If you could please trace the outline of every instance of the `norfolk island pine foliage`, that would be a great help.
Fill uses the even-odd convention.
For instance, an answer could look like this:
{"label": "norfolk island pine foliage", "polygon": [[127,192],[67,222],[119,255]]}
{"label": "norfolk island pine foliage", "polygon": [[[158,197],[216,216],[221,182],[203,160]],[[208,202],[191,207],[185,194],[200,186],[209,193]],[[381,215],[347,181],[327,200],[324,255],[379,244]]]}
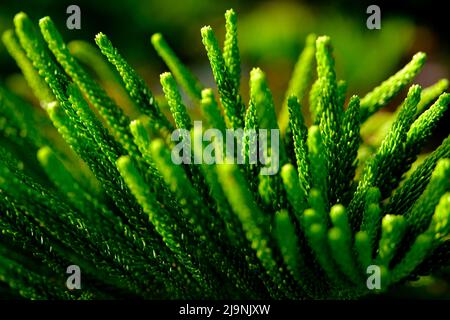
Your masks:
{"label": "norfolk island pine foliage", "polygon": [[[399,71],[361,98],[347,93],[346,82],[337,78],[330,37],[309,35],[295,67],[277,120],[272,94],[264,72],[258,68],[250,70],[250,101],[244,101],[240,94],[241,68],[237,35],[237,17],[233,9],[225,13],[226,31],[222,49],[211,26],[201,28],[201,35],[217,88],[206,88],[178,58],[161,34],[152,35],[151,43],[170,71],[162,74],[160,80],[169,111],[163,110],[144,81],[105,35],[100,33],[94,38],[98,49],[86,42],[77,41],[66,44],[50,17],[42,18],[37,26],[22,12],[14,17],[14,29],[4,32],[2,40],[40,103],[40,109],[0,85],[0,286],[3,297],[35,299],[112,299],[129,298],[162,299],[236,298],[257,299],[338,299],[358,298],[374,292],[386,292],[394,285],[449,268],[450,192],[450,141],[448,137],[420,163],[416,159],[449,105],[448,81],[444,79],[427,88],[410,84],[426,62],[426,54],[419,52]],[[273,175],[261,175],[262,163],[249,163],[255,136],[245,135],[234,151],[246,160],[244,164],[207,163],[174,164],[170,152],[175,145],[170,136],[175,129],[185,129],[195,134],[194,121],[182,98],[178,85],[201,113],[205,129],[280,129],[281,137],[279,148],[268,147],[267,157],[276,153],[280,170]],[[380,143],[372,147],[370,156],[361,156],[363,130],[375,113],[408,88],[406,97],[391,118],[391,126]],[[94,79],[91,70],[97,78],[114,82],[116,88],[141,113],[132,120]],[[81,290],[67,290],[67,268],[77,264],[82,272]],[[373,290],[367,285],[368,272],[374,266],[380,269],[380,286]],[[197,143],[189,157],[201,156],[205,146]]]}

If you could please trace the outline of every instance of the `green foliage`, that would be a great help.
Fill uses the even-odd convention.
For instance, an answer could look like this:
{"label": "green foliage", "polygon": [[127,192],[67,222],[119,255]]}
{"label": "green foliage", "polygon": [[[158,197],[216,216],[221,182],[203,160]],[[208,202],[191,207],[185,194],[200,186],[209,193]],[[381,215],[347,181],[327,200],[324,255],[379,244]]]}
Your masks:
{"label": "green foliage", "polygon": [[313,77],[315,52],[315,46],[316,36],[313,34],[309,34],[306,40],[305,47],[299,56],[294,68],[288,87],[283,105],[279,115],[280,129],[283,132],[288,129],[289,117],[288,108],[289,98],[293,95],[297,97],[302,101],[306,95],[308,87]]}
{"label": "green foliage", "polygon": [[125,86],[127,92],[141,113],[149,116],[156,128],[170,128],[170,125],[159,109],[157,104],[150,90],[145,83],[134,70],[122,57],[106,36],[100,32],[95,38],[96,42],[100,49],[103,55],[105,55],[109,62],[115,66],[121,77]]}
{"label": "green foliage", "polygon": [[155,49],[159,55],[164,61],[176,79],[184,89],[190,96],[194,101],[198,101],[201,97],[202,86],[195,77],[189,70],[179,59],[173,51],[169,46],[161,34],[157,33],[151,37],[151,41]]}
{"label": "green foliage", "polygon": [[413,56],[412,60],[402,69],[381,84],[363,97],[361,100],[361,123],[368,119],[367,118],[389,102],[395,95],[408,85],[412,80],[420,71],[425,63],[426,56],[424,53],[420,52]]}
{"label": "green foliage", "polygon": [[225,46],[225,54],[223,54],[213,30],[210,26],[206,26],[201,29],[202,40],[208,55],[213,75],[217,85],[220,97],[224,110],[227,121],[229,127],[236,128],[242,127],[243,123],[244,109],[239,92],[239,79],[240,75],[239,60],[239,53],[237,49],[237,40],[236,27],[233,21],[233,14],[227,14],[228,18],[227,35]]}
{"label": "green foliage", "polygon": [[[444,79],[423,90],[417,85],[411,86],[405,99],[389,123],[390,127],[367,162],[357,155],[361,145],[361,125],[410,83],[423,66],[426,55],[419,53],[400,71],[362,98],[352,95],[346,105],[347,83],[337,78],[330,37],[310,35],[293,72],[278,122],[268,79],[260,68],[250,71],[250,100],[246,108],[240,95],[241,67],[237,37],[237,15],[230,9],[225,15],[225,38],[222,52],[212,29],[204,26],[201,33],[218,91],[217,99],[212,89],[204,87],[177,57],[159,33],[152,36],[152,44],[171,71],[161,74],[160,81],[173,121],[166,118],[149,88],[103,33],[97,34],[95,41],[106,60],[89,43],[73,42],[67,46],[49,17],[39,20],[40,34],[24,12],[14,18],[15,30],[5,31],[2,40],[24,75],[42,108],[33,107],[0,85],[0,279],[9,289],[7,296],[33,299],[173,298],[206,298],[297,299],[356,298],[372,293],[366,285],[368,266],[377,264],[382,272],[382,292],[392,286],[449,266],[450,198],[450,137],[419,164],[413,164],[450,104],[448,81]],[[236,145],[234,150],[245,160],[244,164],[196,163],[203,151],[204,144],[194,144],[188,155],[191,164],[176,164],[171,158],[171,131],[175,128],[190,130],[192,138],[204,133],[192,123],[194,116],[184,103],[178,84],[200,109],[208,127],[225,134],[227,128],[282,130],[283,137],[277,150],[269,134],[267,155],[279,156],[279,170],[268,176],[259,174],[261,163],[250,163],[258,136],[244,134],[242,146]],[[122,99],[135,105],[141,114],[133,121],[83,67],[91,67],[101,80],[114,82]],[[78,264],[83,272],[83,290],[70,292],[64,285],[67,265]],[[303,113],[308,99],[312,126]],[[224,156],[224,149],[215,148],[216,156]],[[358,162],[363,169],[356,175]]]}
{"label": "green foliage", "polygon": [[188,114],[185,106],[182,101],[182,99],[177,87],[175,80],[172,75],[168,72],[161,74],[160,79],[161,83],[166,99],[168,103],[175,122],[177,128],[182,129],[191,129],[192,125],[190,118]]}

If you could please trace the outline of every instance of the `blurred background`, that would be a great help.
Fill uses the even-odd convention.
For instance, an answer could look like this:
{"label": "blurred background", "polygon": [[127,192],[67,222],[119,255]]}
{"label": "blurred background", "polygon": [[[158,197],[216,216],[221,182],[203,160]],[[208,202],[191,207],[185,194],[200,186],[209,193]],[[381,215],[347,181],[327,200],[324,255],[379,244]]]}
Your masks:
{"label": "blurred background", "polygon": [[[293,65],[303,45],[306,34],[311,32],[330,35],[334,45],[338,77],[348,81],[350,92],[363,94],[402,66],[418,50],[428,53],[428,61],[417,82],[428,86],[440,78],[449,77],[449,55],[448,28],[444,10],[434,7],[427,1],[393,1],[387,4],[380,4],[382,20],[382,30],[370,30],[366,29],[367,5],[377,3],[373,1],[350,1],[346,0],[330,1],[319,0],[313,1],[209,0],[130,0],[126,1],[100,0],[93,1],[85,0],[25,0],[17,1],[5,0],[0,2],[0,32],[12,27],[13,16],[20,11],[24,11],[36,21],[47,14],[55,21],[66,40],[83,39],[93,43],[94,35],[101,31],[108,35],[123,54],[147,79],[150,85],[158,87],[158,75],[166,69],[151,46],[150,37],[154,32],[161,32],[184,62],[188,64],[201,79],[207,82],[212,81],[205,52],[201,43],[200,28],[205,25],[212,25],[220,40],[224,37],[224,11],[233,7],[239,14],[239,36],[244,78],[252,66],[260,66],[270,75],[269,80],[277,98],[281,99]],[[65,27],[67,18],[66,9],[71,3],[81,7],[81,30],[69,30]],[[18,70],[7,55],[5,48],[0,45],[0,74],[3,79]]]}
{"label": "blurred background", "polygon": [[[276,103],[281,103],[294,64],[303,46],[306,35],[311,32],[332,36],[338,78],[347,80],[350,94],[363,95],[404,65],[418,50],[428,53],[428,60],[423,70],[415,82],[427,87],[442,78],[450,78],[450,54],[448,26],[446,11],[425,1],[412,0],[391,2],[384,4],[377,1],[350,1],[346,0],[330,1],[319,0],[313,1],[201,0],[129,0],[125,1],[103,0],[73,0],[69,1],[43,0],[2,0],[0,4],[0,32],[12,27],[13,16],[19,11],[23,11],[36,21],[46,15],[51,16],[67,41],[79,39],[93,43],[94,35],[101,31],[108,35],[115,46],[147,82],[156,94],[161,93],[159,74],[167,70],[151,46],[150,37],[154,32],[161,32],[177,54],[207,86],[213,86],[213,81],[205,51],[201,42],[200,27],[211,24],[221,42],[224,36],[224,14],[227,8],[234,8],[238,15],[238,25],[243,75],[242,86],[243,97],[247,100],[248,72],[252,67],[259,66],[267,73]],[[441,279],[425,278],[406,287],[399,288],[391,294],[411,297],[450,298],[449,284]],[[8,55],[4,47],[0,43],[0,81],[26,96],[29,92],[13,60]],[[81,9],[81,30],[67,30],[66,25],[66,7],[76,3]],[[366,9],[372,3],[381,7],[381,30],[368,30],[366,26]],[[447,113],[428,148],[433,149],[449,132],[449,111]],[[393,102],[391,108],[397,107],[403,96]]]}

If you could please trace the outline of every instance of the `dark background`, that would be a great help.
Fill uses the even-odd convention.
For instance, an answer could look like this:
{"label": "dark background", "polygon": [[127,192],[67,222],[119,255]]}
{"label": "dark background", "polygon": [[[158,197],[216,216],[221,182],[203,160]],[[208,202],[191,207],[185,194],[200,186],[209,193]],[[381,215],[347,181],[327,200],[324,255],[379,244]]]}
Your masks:
{"label": "dark background", "polygon": [[[195,68],[207,63],[200,37],[200,28],[207,24],[212,25],[221,39],[223,35],[223,15],[226,9],[233,8],[239,13],[239,34],[243,63],[249,68],[258,65],[271,69],[271,64],[282,70],[273,81],[275,87],[283,87],[288,79],[290,69],[303,45],[304,37],[308,32],[330,35],[334,41],[338,75],[349,81],[350,87],[356,90],[367,90],[388,76],[410,58],[412,54],[419,50],[427,52],[433,69],[419,79],[422,84],[427,85],[442,77],[448,77],[449,66],[448,25],[445,9],[428,1],[392,1],[384,3],[377,1],[283,1],[229,0],[225,1],[203,0],[172,0],[156,1],[134,0],[121,1],[109,0],[62,0],[27,0],[15,1],[7,0],[0,3],[0,32],[12,26],[12,19],[17,12],[24,11],[36,21],[47,14],[55,21],[66,40],[81,39],[93,42],[94,35],[101,31],[107,34],[118,48],[133,64],[151,75],[166,70],[150,45],[150,35],[156,32],[162,32],[170,44],[186,63]],[[383,20],[381,30],[367,30],[366,25],[366,9],[369,4],[379,4]],[[71,3],[81,7],[82,30],[69,30],[64,26],[67,18],[66,9]],[[4,48],[0,45],[0,73],[3,77],[17,70],[6,54]]]}

